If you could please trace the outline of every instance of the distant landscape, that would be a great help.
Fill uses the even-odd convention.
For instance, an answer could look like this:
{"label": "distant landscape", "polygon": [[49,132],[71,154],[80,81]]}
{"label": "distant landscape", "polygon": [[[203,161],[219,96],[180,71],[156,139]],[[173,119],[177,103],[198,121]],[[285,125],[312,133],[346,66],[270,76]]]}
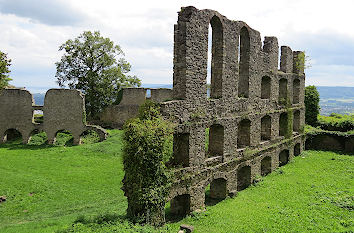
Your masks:
{"label": "distant landscape", "polygon": [[[331,113],[346,114],[354,114],[354,87],[345,87],[323,86],[318,86],[317,88],[320,94],[320,99],[321,115],[330,115]],[[45,93],[34,93],[33,95],[36,105],[44,105],[44,99]],[[143,87],[148,88],[172,88],[173,84],[143,84]]]}
{"label": "distant landscape", "polygon": [[318,86],[317,88],[320,94],[320,99],[321,115],[330,115],[331,113],[346,114],[353,114],[354,112],[354,87],[338,87],[322,86]]}

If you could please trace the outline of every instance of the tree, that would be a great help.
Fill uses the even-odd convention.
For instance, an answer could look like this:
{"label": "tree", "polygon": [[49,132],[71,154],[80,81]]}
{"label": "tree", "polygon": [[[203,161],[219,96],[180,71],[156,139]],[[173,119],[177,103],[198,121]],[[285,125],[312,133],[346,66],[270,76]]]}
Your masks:
{"label": "tree", "polygon": [[316,126],[318,121],[317,118],[319,114],[320,107],[319,106],[319,99],[320,101],[319,92],[318,93],[317,88],[314,86],[307,86],[305,89],[305,109],[306,107],[305,114],[305,120],[306,124],[313,125],[311,126]]}
{"label": "tree", "polygon": [[8,74],[10,73],[9,67],[11,64],[11,59],[8,59],[6,54],[0,51],[0,89],[4,88],[8,86],[8,82],[12,80],[9,76]]}
{"label": "tree", "polygon": [[131,69],[131,65],[124,59],[124,54],[119,45],[115,45],[109,38],[102,37],[98,31],[93,32],[89,31],[85,31],[73,40],[69,39],[59,47],[59,51],[65,52],[60,61],[56,63],[56,71],[57,82],[60,87],[64,87],[68,86],[71,89],[80,89],[85,95],[86,112],[89,119],[97,119],[104,108],[115,103],[120,89],[126,87],[141,86],[141,81],[135,76],[128,75]]}

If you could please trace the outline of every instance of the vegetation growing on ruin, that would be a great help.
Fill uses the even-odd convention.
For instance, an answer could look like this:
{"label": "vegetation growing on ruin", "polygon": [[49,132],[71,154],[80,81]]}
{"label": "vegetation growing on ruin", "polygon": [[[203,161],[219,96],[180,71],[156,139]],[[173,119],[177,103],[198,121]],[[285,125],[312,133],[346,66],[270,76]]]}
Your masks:
{"label": "vegetation growing on ruin", "polygon": [[8,86],[9,81],[13,80],[10,78],[9,77],[10,70],[9,68],[11,64],[11,59],[8,58],[6,53],[4,53],[0,51],[0,89],[1,89]]}
{"label": "vegetation growing on ruin", "polygon": [[189,216],[177,222],[168,224],[157,230],[151,227],[132,224],[126,217],[127,201],[123,194],[121,181],[124,175],[122,160],[122,131],[113,130],[108,140],[94,144],[69,147],[44,145],[40,146],[22,145],[18,142],[0,145],[0,168],[5,179],[0,182],[0,196],[5,195],[8,199],[0,204],[0,232],[7,232],[162,232],[176,232],[181,224],[192,224],[197,232],[335,232],[349,232],[354,227],[352,219],[353,201],[353,182],[350,172],[354,157],[332,152],[307,151],[295,158],[292,162],[263,178],[262,181],[239,193],[236,197],[225,200],[214,206],[207,206],[207,211]]}
{"label": "vegetation growing on ruin", "polygon": [[303,51],[299,53],[296,55],[295,63],[294,65],[296,69],[303,72],[306,68],[307,69],[311,67],[310,61],[310,57],[306,55],[305,51]]}
{"label": "vegetation growing on ruin", "polygon": [[294,119],[292,106],[290,99],[288,97],[287,103],[287,107],[286,105],[288,120],[287,125],[287,129],[285,137],[287,138],[291,138],[293,133],[293,119]]}
{"label": "vegetation growing on ruin", "polygon": [[305,101],[304,99],[305,105],[305,109],[306,107],[305,114],[305,120],[306,124],[314,126],[318,125],[317,124],[317,118],[319,114],[320,109],[319,104],[320,97],[316,87],[314,86],[309,86],[305,87]]}
{"label": "vegetation growing on ruin", "polygon": [[172,142],[173,128],[172,124],[162,118],[158,104],[148,101],[140,107],[138,117],[128,121],[124,126],[124,149],[123,160],[125,175],[123,182],[123,188],[125,193],[129,193],[129,203],[127,213],[128,217],[135,222],[146,223],[154,225],[160,225],[164,223],[164,207],[171,183],[171,176],[166,164],[172,157]]}

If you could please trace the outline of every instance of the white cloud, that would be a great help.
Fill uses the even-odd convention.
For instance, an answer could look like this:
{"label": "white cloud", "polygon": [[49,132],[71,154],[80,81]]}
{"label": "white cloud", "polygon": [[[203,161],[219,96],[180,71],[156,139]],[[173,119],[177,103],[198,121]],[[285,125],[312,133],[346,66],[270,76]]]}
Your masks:
{"label": "white cloud", "polygon": [[[343,0],[339,2],[306,0],[230,1],[221,0],[217,1],[206,0],[200,1],[143,1],[131,0],[126,2],[103,0],[78,0],[74,1],[62,0],[51,0],[48,6],[59,5],[57,12],[41,7],[39,12],[36,5],[40,0],[26,0],[26,6],[33,6],[28,9],[13,3],[25,0],[17,0],[11,3],[11,11],[0,10],[0,50],[7,52],[13,60],[12,75],[15,85],[24,86],[30,84],[27,77],[31,77],[31,86],[55,85],[55,68],[54,63],[60,59],[59,45],[63,43],[68,39],[76,37],[85,30],[100,30],[102,35],[111,39],[121,45],[128,61],[132,64],[133,72],[146,83],[172,83],[173,41],[173,26],[177,21],[177,14],[181,6],[193,5],[200,9],[208,8],[216,10],[230,19],[245,21],[253,28],[261,32],[262,36],[274,36],[278,37],[280,45],[289,45],[295,50],[306,50],[311,57],[313,65],[307,72],[307,83],[322,85],[353,85],[354,71],[351,65],[352,59],[348,54],[354,49],[354,30],[350,30],[354,21],[354,15],[351,11],[354,7],[354,2],[350,0]],[[64,13],[73,21],[63,21]],[[66,7],[67,12],[59,12],[60,7]],[[345,68],[337,66],[343,63]],[[0,0],[0,6],[5,1]]]}

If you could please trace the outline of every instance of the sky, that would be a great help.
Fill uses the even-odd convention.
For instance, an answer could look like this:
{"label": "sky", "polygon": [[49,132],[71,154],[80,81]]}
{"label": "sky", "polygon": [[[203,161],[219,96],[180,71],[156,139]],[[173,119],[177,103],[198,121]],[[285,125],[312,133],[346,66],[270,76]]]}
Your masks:
{"label": "sky", "polygon": [[86,30],[100,31],[102,36],[108,37],[116,43],[120,45],[132,67],[131,74],[139,77],[144,84],[171,84],[173,75],[173,26],[177,21],[177,12],[184,6],[192,5],[200,9],[214,9],[229,19],[244,21],[254,29],[259,31],[262,37],[267,36],[277,36],[280,45],[288,45],[294,50],[304,50],[309,57],[310,66],[306,71],[306,85],[329,86],[354,86],[354,15],[352,11],[354,7],[354,0],[321,1],[315,0],[258,0],[240,1],[220,0],[216,1],[202,0],[197,1],[185,0],[171,1],[155,0],[145,1],[131,0],[127,1],[111,0],[0,0],[0,50],[8,54],[12,61],[10,77],[14,80],[10,84],[20,87],[25,87],[34,92],[40,92],[52,87],[57,87],[55,75],[56,71],[55,62],[59,61],[63,53],[59,50],[59,46],[69,39],[73,39]]}

